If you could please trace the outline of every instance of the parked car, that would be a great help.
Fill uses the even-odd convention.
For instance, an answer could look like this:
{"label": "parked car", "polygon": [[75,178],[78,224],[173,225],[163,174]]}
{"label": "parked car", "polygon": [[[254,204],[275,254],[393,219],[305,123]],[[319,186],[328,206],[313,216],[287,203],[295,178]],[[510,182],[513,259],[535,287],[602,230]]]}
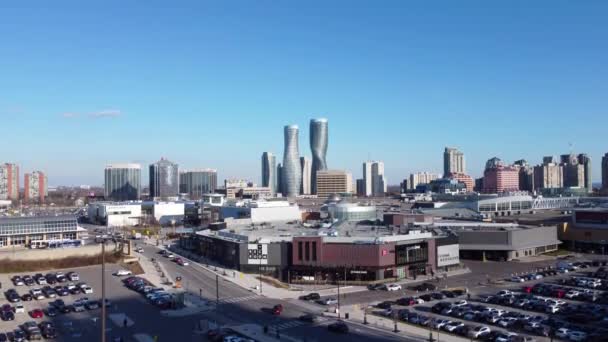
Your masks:
{"label": "parked car", "polygon": [[479,338],[483,335],[488,334],[491,332],[490,328],[486,326],[478,326],[474,328],[469,332],[469,337],[475,338]]}
{"label": "parked car", "polygon": [[130,270],[121,269],[119,270],[115,271],[113,275],[118,276],[123,276],[132,275],[132,272]]}
{"label": "parked car", "polygon": [[299,320],[304,322],[313,323],[318,322],[319,320],[318,316],[311,314],[305,314],[300,316],[299,315]]}
{"label": "parked car", "polygon": [[30,316],[33,318],[43,318],[44,316],[44,312],[40,309],[35,309],[30,312]]}
{"label": "parked car", "polygon": [[24,304],[18,303],[16,304],[14,309],[15,313],[25,313],[25,309],[23,305]]}
{"label": "parked car", "polygon": [[17,286],[21,286],[25,285],[25,284],[21,276],[13,276],[11,279],[14,285]]}
{"label": "parked car", "polygon": [[69,280],[70,281],[79,281],[79,274],[75,272],[69,272],[67,275],[67,277]]}

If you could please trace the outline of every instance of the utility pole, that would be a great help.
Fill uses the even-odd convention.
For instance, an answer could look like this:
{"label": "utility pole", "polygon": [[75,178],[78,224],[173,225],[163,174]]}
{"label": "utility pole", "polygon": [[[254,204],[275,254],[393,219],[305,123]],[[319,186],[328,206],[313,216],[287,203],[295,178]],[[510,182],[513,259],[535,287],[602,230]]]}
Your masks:
{"label": "utility pole", "polygon": [[219,275],[216,274],[216,311],[220,312],[219,311]]}
{"label": "utility pole", "polygon": [[338,319],[340,319],[340,288],[339,273],[336,273],[337,291],[338,296],[337,294],[338,306],[337,308],[338,312]]}
{"label": "utility pole", "polygon": [[261,271],[262,259],[260,254],[259,257],[259,272],[260,288],[260,295],[262,295],[262,269]]}
{"label": "utility pole", "polygon": [[102,239],[102,265],[101,269],[102,275],[102,293],[101,316],[102,314],[101,321],[101,342],[106,342],[106,306],[105,283],[105,239]]}

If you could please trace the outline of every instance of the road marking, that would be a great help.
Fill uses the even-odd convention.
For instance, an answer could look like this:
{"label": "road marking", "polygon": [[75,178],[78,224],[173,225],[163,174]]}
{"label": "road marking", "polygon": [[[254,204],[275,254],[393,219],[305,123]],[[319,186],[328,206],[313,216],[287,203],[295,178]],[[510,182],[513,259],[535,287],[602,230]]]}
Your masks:
{"label": "road marking", "polygon": [[[280,330],[284,330],[298,327],[303,325],[310,324],[305,322],[299,321],[288,321],[282,323],[269,326],[269,330],[273,331]],[[326,323],[325,322],[329,321],[329,319],[325,317],[317,317],[317,321],[311,325]]]}
{"label": "road marking", "polygon": [[261,298],[257,295],[249,295],[251,296],[238,297],[221,299],[220,298],[219,303],[220,305],[227,304],[236,303],[251,300]]}

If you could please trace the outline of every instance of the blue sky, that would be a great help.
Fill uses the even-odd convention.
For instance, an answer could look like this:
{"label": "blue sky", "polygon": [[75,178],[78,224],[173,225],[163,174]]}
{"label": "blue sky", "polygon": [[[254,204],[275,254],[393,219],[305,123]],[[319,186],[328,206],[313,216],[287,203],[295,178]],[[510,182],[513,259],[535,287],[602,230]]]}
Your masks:
{"label": "blue sky", "polygon": [[1,161],[18,162],[24,171],[47,170],[50,184],[102,184],[103,165],[113,162],[140,162],[146,165],[163,156],[185,167],[211,167],[219,169],[219,178],[242,177],[259,181],[261,152],[271,151],[283,157],[282,125],[294,123],[300,125],[300,154],[309,155],[308,122],[311,117],[328,117],[330,130],[328,161],[330,168],[349,169],[355,177],[361,177],[361,162],[369,158],[385,161],[388,183],[395,184],[413,171],[441,171],[443,146],[457,146],[466,153],[468,173],[479,177],[486,159],[497,156],[509,162],[523,157],[536,164],[544,156],[570,152],[589,152],[594,162],[594,179],[600,179],[601,156],[607,151],[608,102],[608,1],[578,1],[477,1],[107,1],[103,2],[59,1],[27,5],[19,1],[0,3],[0,117],[2,124]]}

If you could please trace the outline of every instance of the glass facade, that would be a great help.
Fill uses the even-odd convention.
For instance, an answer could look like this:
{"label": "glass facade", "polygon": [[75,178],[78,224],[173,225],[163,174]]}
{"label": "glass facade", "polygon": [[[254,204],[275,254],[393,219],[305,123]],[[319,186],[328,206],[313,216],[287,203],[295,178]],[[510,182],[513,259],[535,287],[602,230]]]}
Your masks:
{"label": "glass facade", "polygon": [[283,195],[286,197],[295,197],[299,195],[302,178],[299,156],[299,129],[297,125],[284,126],[284,138],[285,146],[282,173],[282,185]]}
{"label": "glass facade", "polygon": [[150,196],[154,198],[160,198],[177,197],[179,190],[179,184],[178,165],[162,158],[161,160],[149,166],[149,178]]}
{"label": "glass facade", "polygon": [[310,144],[312,155],[312,163],[311,180],[312,194],[317,194],[316,183],[316,171],[327,170],[326,156],[328,145],[328,123],[327,119],[312,119],[310,122]]}
{"label": "glass facade", "polygon": [[42,216],[38,217],[0,218],[0,246],[17,245],[26,245],[29,241],[58,239],[61,237],[64,239],[76,239],[78,226],[77,218],[73,216]]}
{"label": "glass facade", "polygon": [[276,193],[277,182],[276,163],[276,158],[273,154],[265,151],[262,155],[262,161],[261,159],[262,167],[261,171],[262,177],[262,187],[269,187],[271,190],[271,192],[274,196]]}
{"label": "glass facade", "polygon": [[217,187],[217,170],[207,169],[205,170],[197,170],[185,171],[180,174],[181,181],[180,182],[183,189],[180,189],[180,192],[189,194],[191,199],[200,199],[203,194],[214,193]]}
{"label": "glass facade", "polygon": [[106,199],[117,201],[138,200],[140,199],[141,187],[141,166],[137,164],[129,164],[127,165],[111,165],[107,166],[104,173],[105,189],[104,195]]}

